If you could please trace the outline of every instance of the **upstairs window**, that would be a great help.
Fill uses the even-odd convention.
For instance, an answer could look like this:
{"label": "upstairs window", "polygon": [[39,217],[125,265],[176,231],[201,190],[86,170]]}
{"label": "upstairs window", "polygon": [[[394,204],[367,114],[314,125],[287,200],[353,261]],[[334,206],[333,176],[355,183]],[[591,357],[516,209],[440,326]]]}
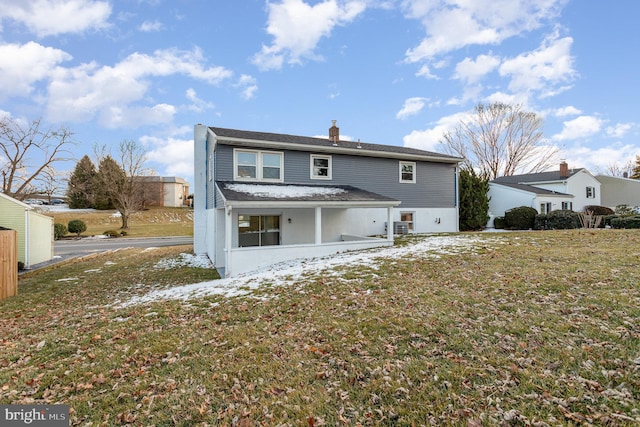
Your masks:
{"label": "upstairs window", "polygon": [[253,151],[249,150],[235,150],[234,163],[234,174],[236,180],[252,180],[276,182],[283,182],[283,154],[279,152]]}
{"label": "upstairs window", "polygon": [[323,179],[328,180],[332,179],[332,160],[331,156],[319,155],[311,155],[310,160],[311,179]]}
{"label": "upstairs window", "polygon": [[595,187],[586,187],[586,197],[589,198],[594,198],[596,197],[595,192]]}
{"label": "upstairs window", "polygon": [[400,183],[416,183],[416,162],[408,162],[400,161],[399,165]]}

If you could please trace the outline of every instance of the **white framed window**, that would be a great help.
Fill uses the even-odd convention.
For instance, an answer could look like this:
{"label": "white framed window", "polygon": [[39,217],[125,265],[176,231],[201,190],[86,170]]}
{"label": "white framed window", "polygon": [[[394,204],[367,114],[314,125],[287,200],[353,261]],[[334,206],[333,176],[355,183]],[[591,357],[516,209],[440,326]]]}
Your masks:
{"label": "white framed window", "polygon": [[571,210],[573,209],[572,202],[562,202],[562,210]]}
{"label": "white framed window", "polygon": [[596,196],[596,194],[595,187],[591,187],[589,186],[587,187],[586,188],[586,197],[589,198],[595,198]]}
{"label": "white framed window", "polygon": [[316,155],[312,154],[310,157],[310,179],[319,179],[332,180],[332,157],[325,155]]}
{"label": "white framed window", "polygon": [[238,235],[240,247],[280,245],[280,216],[262,215],[248,215],[240,214],[238,217]]}
{"label": "white framed window", "polygon": [[546,214],[552,211],[552,205],[549,201],[548,203],[541,203],[540,206],[540,213],[542,214]]}
{"label": "white framed window", "polygon": [[412,162],[400,161],[399,164],[399,181],[402,183],[416,183],[416,163]]}
{"label": "white framed window", "polygon": [[413,232],[414,230],[414,212],[400,212],[400,221],[405,222],[407,223],[408,227],[407,227],[409,232]]}
{"label": "white framed window", "polygon": [[283,182],[283,153],[279,152],[235,149],[234,152],[234,180],[244,180],[278,182]]}

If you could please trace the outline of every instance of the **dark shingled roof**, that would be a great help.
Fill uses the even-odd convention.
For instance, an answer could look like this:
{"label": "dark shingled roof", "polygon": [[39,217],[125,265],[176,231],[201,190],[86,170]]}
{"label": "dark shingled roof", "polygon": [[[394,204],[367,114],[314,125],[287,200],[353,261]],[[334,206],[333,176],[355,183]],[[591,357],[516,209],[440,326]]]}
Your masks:
{"label": "dark shingled roof", "polygon": [[493,180],[492,183],[498,184],[503,186],[521,190],[533,193],[538,195],[542,195],[570,197],[575,197],[572,195],[568,194],[540,188],[536,187],[532,185],[515,183],[501,182],[496,181],[498,180]]}
{"label": "dark shingled roof", "polygon": [[[536,173],[498,177],[491,182],[503,184],[507,183],[514,184],[525,184],[539,182],[562,181],[568,178],[566,177],[561,177],[559,170],[551,171]],[[585,168],[569,169],[569,177],[573,176]]]}
{"label": "dark shingled roof", "polygon": [[222,139],[227,138],[234,138],[250,140],[307,145],[311,147],[325,147],[338,149],[341,148],[358,149],[358,145],[360,150],[386,153],[403,154],[415,156],[423,156],[436,158],[440,158],[445,161],[458,161],[463,159],[457,157],[439,153],[416,149],[406,147],[339,140],[337,148],[328,138],[321,138],[282,134],[240,130],[216,127],[209,127],[215,134]]}
{"label": "dark shingled roof", "polygon": [[[218,187],[226,200],[231,201],[289,201],[316,202],[320,201],[325,202],[396,202],[395,199],[347,185],[310,185],[294,184],[272,183],[256,183],[252,182],[242,183],[238,182],[216,181]],[[275,194],[271,189],[281,187],[284,191],[286,187],[303,190],[299,195],[288,196]],[[329,191],[329,194],[305,194],[305,189],[333,190],[336,189],[343,191],[335,192]],[[252,192],[235,191],[234,187],[247,185],[256,189]]]}

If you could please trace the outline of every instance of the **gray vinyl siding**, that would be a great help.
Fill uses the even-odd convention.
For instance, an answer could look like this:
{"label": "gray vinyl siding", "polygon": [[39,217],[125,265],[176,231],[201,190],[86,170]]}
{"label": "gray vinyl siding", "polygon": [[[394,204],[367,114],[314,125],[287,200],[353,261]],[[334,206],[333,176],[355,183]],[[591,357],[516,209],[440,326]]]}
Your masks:
{"label": "gray vinyl siding", "polygon": [[[455,180],[456,166],[452,164],[432,162],[416,162],[416,183],[399,183],[399,160],[383,158],[332,154],[332,180],[310,179],[310,157],[313,152],[278,150],[284,153],[284,183],[324,185],[350,185],[396,199],[402,202],[400,208],[442,208],[455,207]],[[234,180],[233,161],[234,147],[218,143],[216,157],[216,180],[229,181]]]}

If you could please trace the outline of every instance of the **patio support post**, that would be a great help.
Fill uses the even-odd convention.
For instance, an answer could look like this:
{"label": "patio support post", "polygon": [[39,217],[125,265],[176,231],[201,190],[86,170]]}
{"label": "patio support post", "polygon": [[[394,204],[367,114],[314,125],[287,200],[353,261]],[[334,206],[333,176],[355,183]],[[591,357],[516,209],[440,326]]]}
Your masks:
{"label": "patio support post", "polygon": [[322,208],[318,206],[318,207],[315,208],[315,244],[318,245],[322,244]]}
{"label": "patio support post", "polygon": [[387,208],[387,217],[388,215],[387,222],[387,240],[393,242],[394,237],[393,220],[393,207],[391,206]]}

